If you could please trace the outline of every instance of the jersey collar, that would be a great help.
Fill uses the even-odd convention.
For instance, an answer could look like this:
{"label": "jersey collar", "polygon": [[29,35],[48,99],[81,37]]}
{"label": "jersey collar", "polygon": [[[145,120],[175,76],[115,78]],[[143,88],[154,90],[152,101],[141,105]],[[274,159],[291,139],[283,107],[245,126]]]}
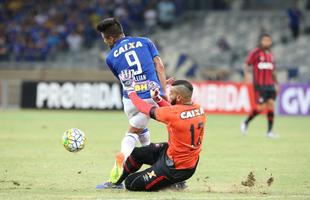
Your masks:
{"label": "jersey collar", "polygon": [[113,48],[119,44],[123,41],[131,37],[127,36],[125,37],[120,39],[116,41],[112,47]]}

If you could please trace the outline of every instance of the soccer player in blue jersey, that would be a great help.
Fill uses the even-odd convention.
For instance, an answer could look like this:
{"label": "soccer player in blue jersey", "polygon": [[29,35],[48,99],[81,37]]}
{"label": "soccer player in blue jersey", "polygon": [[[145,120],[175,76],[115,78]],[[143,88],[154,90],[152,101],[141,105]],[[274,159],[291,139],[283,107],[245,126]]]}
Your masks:
{"label": "soccer player in blue jersey", "polygon": [[[139,97],[150,104],[157,105],[151,98],[150,93],[149,82],[152,81],[160,85],[162,95],[165,95],[166,85],[166,78],[164,66],[157,49],[150,39],[141,37],[127,37],[125,36],[120,22],[113,18],[107,18],[99,23],[97,26],[97,31],[99,31],[105,43],[109,46],[111,50],[106,58],[106,63],[116,78],[118,79],[118,75],[125,69],[133,70],[134,72],[136,84],[135,90]],[[150,135],[147,126],[150,117],[138,111],[125,92],[123,92],[123,99],[124,111],[129,119],[129,128],[121,143],[121,151],[116,156],[116,161],[110,176],[109,181],[102,185],[97,186],[98,189],[118,187],[122,187],[122,185],[115,185],[115,184],[122,173],[123,163],[131,153],[139,140],[142,146],[150,145]]]}

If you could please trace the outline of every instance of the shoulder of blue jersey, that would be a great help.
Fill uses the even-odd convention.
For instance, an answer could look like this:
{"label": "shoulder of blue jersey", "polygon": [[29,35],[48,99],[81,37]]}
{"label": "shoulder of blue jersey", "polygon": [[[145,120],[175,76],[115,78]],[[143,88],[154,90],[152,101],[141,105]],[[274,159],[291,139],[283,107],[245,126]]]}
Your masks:
{"label": "shoulder of blue jersey", "polygon": [[144,42],[151,42],[153,41],[149,38],[145,37],[135,37],[135,38]]}

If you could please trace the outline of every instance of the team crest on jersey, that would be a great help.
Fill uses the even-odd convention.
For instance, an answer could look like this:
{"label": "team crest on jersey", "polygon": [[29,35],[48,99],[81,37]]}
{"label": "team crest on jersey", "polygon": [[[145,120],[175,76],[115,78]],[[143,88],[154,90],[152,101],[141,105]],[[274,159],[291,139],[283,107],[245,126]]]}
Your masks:
{"label": "team crest on jersey", "polygon": [[121,54],[131,49],[133,49],[138,48],[143,46],[141,42],[139,41],[135,42],[133,42],[127,43],[120,47],[116,50],[115,50],[113,54],[115,56],[113,57],[117,57]]}
{"label": "team crest on jersey", "polygon": [[187,119],[192,118],[203,115],[205,113],[203,108],[199,108],[201,109],[194,109],[192,110],[180,112],[182,113],[180,115],[181,119]]}
{"label": "team crest on jersey", "polygon": [[265,59],[265,57],[264,56],[260,56],[259,59],[262,63]]}

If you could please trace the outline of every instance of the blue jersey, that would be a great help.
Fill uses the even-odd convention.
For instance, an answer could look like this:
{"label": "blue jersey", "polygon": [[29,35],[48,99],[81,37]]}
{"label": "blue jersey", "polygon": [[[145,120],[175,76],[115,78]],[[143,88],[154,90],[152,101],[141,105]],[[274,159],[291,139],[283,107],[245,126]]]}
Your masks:
{"label": "blue jersey", "polygon": [[[116,42],[109,53],[106,59],[106,63],[117,79],[119,79],[118,75],[125,69],[130,69],[134,70],[135,79],[136,83],[135,90],[140,98],[144,99],[151,98],[148,86],[148,84],[151,80],[155,82],[162,88],[158,79],[153,58],[159,55],[158,51],[153,43],[149,39],[140,37],[124,37]],[[127,93],[123,91],[123,97],[128,98]]]}

